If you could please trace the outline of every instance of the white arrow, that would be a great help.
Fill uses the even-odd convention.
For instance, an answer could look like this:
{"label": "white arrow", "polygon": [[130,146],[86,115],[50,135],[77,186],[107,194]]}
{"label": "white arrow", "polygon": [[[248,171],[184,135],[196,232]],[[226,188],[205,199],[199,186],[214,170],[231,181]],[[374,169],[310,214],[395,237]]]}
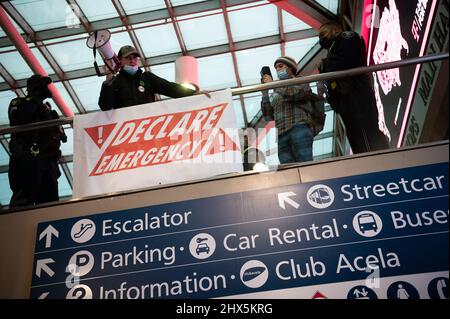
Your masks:
{"label": "white arrow", "polygon": [[279,193],[278,195],[278,199],[279,205],[282,209],[286,209],[285,207],[285,203],[287,203],[292,206],[296,209],[300,206],[298,203],[288,197],[292,196],[296,196],[296,194],[292,192],[287,192],[285,193]]}
{"label": "white arrow", "polygon": [[41,294],[38,298],[39,299],[45,299],[49,294],[49,292],[45,292]]}
{"label": "white arrow", "polygon": [[40,279],[41,274],[41,270],[45,272],[51,277],[54,275],[54,271],[51,270],[47,264],[56,262],[51,258],[49,258],[45,259],[37,260],[36,270],[36,274]]}
{"label": "white arrow", "polygon": [[39,237],[39,240],[44,239],[42,238],[46,237],[46,241],[45,248],[47,248],[51,247],[51,239],[53,234],[57,239],[59,235],[59,232],[51,225],[50,225],[43,231],[42,231]]}

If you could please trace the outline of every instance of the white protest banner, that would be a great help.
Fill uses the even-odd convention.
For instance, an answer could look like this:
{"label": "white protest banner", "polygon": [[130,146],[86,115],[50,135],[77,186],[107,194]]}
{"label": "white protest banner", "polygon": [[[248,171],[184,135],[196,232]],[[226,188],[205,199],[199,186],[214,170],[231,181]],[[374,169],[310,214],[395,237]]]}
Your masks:
{"label": "white protest banner", "polygon": [[211,93],[211,99],[204,95],[200,95],[107,111],[76,116],[74,120],[74,182],[73,197],[82,197],[143,188],[152,186],[200,179],[228,173],[242,171],[242,158],[236,119],[232,103],[231,90]]}

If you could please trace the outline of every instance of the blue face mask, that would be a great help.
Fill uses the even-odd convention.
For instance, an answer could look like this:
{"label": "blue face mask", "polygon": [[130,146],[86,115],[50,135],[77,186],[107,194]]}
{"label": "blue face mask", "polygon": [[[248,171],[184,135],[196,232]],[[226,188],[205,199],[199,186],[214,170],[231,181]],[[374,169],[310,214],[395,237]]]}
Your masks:
{"label": "blue face mask", "polygon": [[282,69],[278,71],[277,72],[278,78],[281,80],[285,80],[291,78],[291,76],[287,71],[286,69]]}
{"label": "blue face mask", "polygon": [[124,65],[123,68],[124,71],[131,75],[137,74],[136,73],[139,69],[140,68],[136,65],[137,66]]}

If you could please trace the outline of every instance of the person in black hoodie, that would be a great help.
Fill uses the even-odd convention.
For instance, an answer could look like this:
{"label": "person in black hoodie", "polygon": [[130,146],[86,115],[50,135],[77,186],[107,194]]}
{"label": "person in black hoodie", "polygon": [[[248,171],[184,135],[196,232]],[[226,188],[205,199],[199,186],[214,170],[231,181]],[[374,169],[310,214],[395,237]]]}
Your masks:
{"label": "person in black hoodie", "polygon": [[110,72],[107,77],[102,86],[99,99],[99,106],[103,111],[154,102],[155,100],[155,94],[160,94],[174,98],[179,98],[201,93],[208,94],[202,91],[196,91],[185,87],[179,84],[165,80],[150,72],[143,72],[139,67],[139,61],[140,55],[134,47],[128,45],[123,47],[119,50],[118,57],[122,65],[120,72],[114,77]]}
{"label": "person in black hoodie", "polygon": [[[340,115],[344,123],[346,129],[346,133],[354,154],[385,149],[389,148],[388,140],[378,127],[378,113],[373,88],[368,74],[361,75],[333,80],[327,82],[328,94],[328,101],[333,109]],[[366,48],[365,43],[361,36],[354,32],[348,31],[344,32],[341,26],[335,22],[328,22],[320,27],[319,32],[320,46],[328,51],[328,54],[319,67],[319,71],[322,73],[332,72],[366,66]]]}
{"label": "person in black hoodie", "polygon": [[[11,153],[8,174],[10,187],[13,193],[9,206],[13,207],[29,205],[59,200],[58,187],[58,179],[61,174],[58,165],[61,154],[60,148],[61,142],[66,142],[67,138],[61,126],[54,126],[46,128],[16,133],[12,133],[9,148]],[[52,80],[48,77],[34,74],[27,80],[27,96],[13,99],[10,103],[8,113],[10,125],[15,126],[56,119],[59,117],[55,110],[52,110],[50,104],[44,100],[53,96],[48,87]]]}

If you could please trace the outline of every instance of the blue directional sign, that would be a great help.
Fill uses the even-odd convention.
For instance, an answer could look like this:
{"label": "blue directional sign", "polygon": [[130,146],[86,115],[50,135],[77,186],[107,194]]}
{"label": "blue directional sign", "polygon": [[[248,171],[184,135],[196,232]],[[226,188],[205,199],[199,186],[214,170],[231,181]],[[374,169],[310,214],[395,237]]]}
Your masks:
{"label": "blue directional sign", "polygon": [[[31,292],[31,298],[88,298],[111,299],[138,298],[209,298],[364,280],[374,270],[384,278],[448,271],[449,250],[448,163],[437,164],[340,178],[308,183],[99,214],[42,223],[38,225]],[[382,293],[357,284],[342,297],[358,299],[416,296],[411,283],[402,284]],[[425,298],[448,296],[448,278],[441,278],[432,283],[424,283],[423,291],[432,291]]]}

